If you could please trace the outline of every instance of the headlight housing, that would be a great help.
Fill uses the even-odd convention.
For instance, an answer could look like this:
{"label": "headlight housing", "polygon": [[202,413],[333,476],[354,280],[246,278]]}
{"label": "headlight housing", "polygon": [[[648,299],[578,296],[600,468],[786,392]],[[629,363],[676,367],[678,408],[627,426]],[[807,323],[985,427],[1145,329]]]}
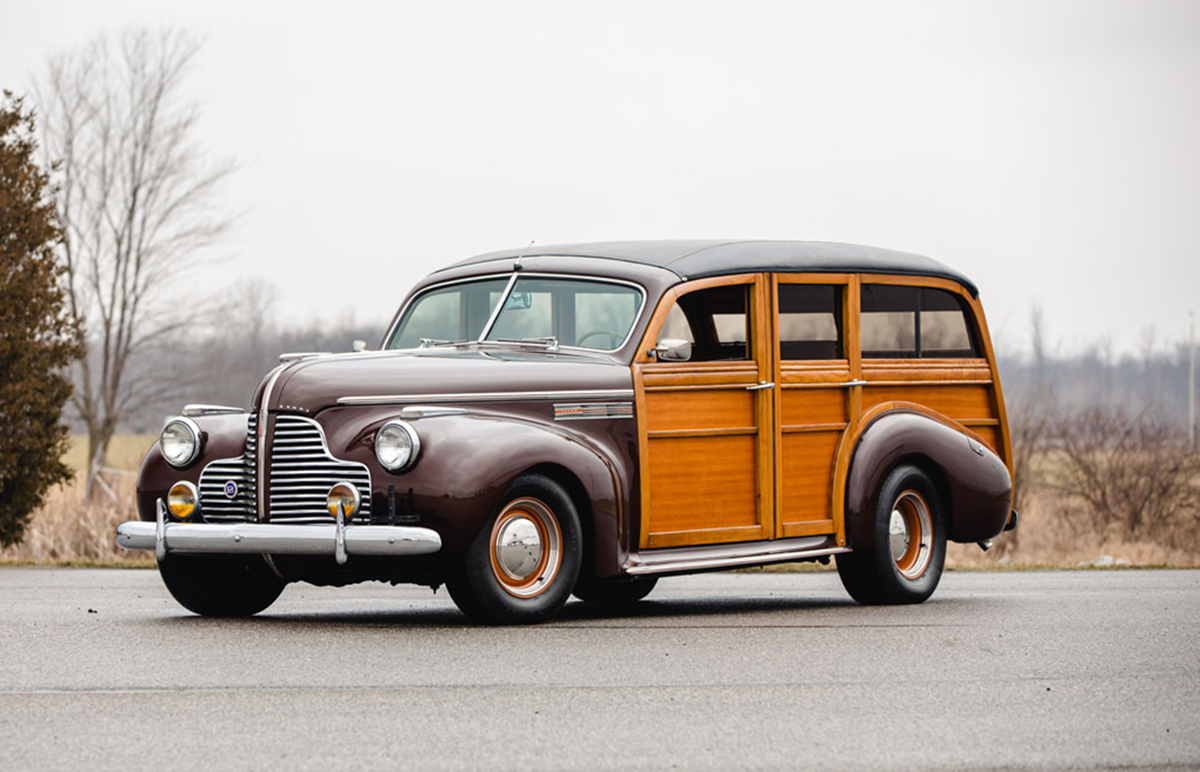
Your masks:
{"label": "headlight housing", "polygon": [[375,450],[376,456],[382,466],[392,472],[401,472],[413,467],[420,452],[420,442],[416,430],[409,424],[400,420],[390,420],[379,429],[375,438]]}
{"label": "headlight housing", "polygon": [[177,468],[182,468],[192,463],[199,456],[201,435],[199,428],[195,422],[185,417],[177,417],[168,421],[160,432],[159,443],[162,454],[169,464]]}

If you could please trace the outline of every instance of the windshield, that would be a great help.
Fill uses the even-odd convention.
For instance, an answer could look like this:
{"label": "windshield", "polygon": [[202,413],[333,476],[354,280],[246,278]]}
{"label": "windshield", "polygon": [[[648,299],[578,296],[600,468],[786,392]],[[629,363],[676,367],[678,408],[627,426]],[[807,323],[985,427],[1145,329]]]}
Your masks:
{"label": "windshield", "polygon": [[463,283],[432,290],[420,296],[409,305],[387,345],[388,349],[416,348],[424,338],[436,342],[460,342],[478,340],[509,282],[506,277],[482,281]]}
{"label": "windshield", "polygon": [[479,339],[502,299],[504,303],[484,340],[493,341],[555,341],[559,345],[613,351],[621,346],[635,323],[643,301],[643,294],[635,287],[599,281],[540,277],[519,277],[506,297],[507,278],[464,283],[429,291],[419,296],[409,305],[387,345],[391,349],[417,347],[423,338],[437,342],[461,342]]}

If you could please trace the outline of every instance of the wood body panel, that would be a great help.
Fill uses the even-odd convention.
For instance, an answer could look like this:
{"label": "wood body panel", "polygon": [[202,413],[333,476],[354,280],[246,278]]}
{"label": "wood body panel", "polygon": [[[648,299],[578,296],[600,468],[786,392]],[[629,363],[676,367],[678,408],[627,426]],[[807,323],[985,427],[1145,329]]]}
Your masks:
{"label": "wood body panel", "polygon": [[[664,294],[635,357],[634,367],[642,461],[642,519],[639,546],[649,548],[834,534],[840,547],[846,545],[846,485],[856,440],[873,419],[887,412],[907,409],[951,422],[996,451],[1011,470],[1011,445],[992,345],[979,301],[954,282],[937,278],[884,275],[760,274],[700,280],[676,287]],[[862,283],[936,287],[960,295],[973,314],[982,357],[975,359],[862,359],[860,323]],[[648,353],[672,303],[692,289],[737,283],[752,284],[753,361],[656,363]],[[783,361],[778,333],[780,283],[842,285],[843,359],[820,361]],[[772,382],[773,388],[746,392],[746,386]]]}
{"label": "wood body panel", "polygon": [[756,503],[756,435],[738,436],[656,438],[651,440],[649,450],[649,475],[652,481],[652,500],[655,506],[651,521],[651,534],[682,531],[755,526],[758,522]]}
{"label": "wood body panel", "polygon": [[698,389],[684,391],[658,392],[648,391],[646,395],[647,429],[652,434],[657,431],[689,429],[753,428],[757,425],[755,413],[755,394],[742,388],[726,390]]}
{"label": "wood body panel", "polygon": [[846,387],[833,387],[831,388],[816,388],[800,390],[784,390],[782,395],[781,424],[785,432],[791,427],[815,424],[827,425],[844,423],[847,419]]}
{"label": "wood body panel", "polygon": [[780,532],[790,525],[803,522],[828,521],[832,526],[832,484],[835,455],[844,429],[832,431],[820,431],[783,434],[780,452],[782,463],[782,487],[779,505]]}
{"label": "wood body panel", "polygon": [[991,419],[992,415],[990,386],[964,385],[874,386],[869,381],[864,390],[863,401],[864,409],[886,402],[912,402],[921,404],[953,419]]}
{"label": "wood body panel", "polygon": [[840,290],[842,346],[847,358],[828,360],[784,360],[778,340],[773,351],[777,384],[777,412],[780,418],[777,433],[776,491],[777,497],[775,537],[780,538],[831,533],[836,531],[834,472],[838,448],[851,425],[856,387],[848,385],[853,379],[855,352],[850,346],[856,338],[857,321],[851,296],[855,293],[853,277],[848,275],[777,275],[773,283],[772,296],[774,303],[773,326],[778,337],[779,285],[791,283],[833,285]]}
{"label": "wood body panel", "polygon": [[[639,350],[634,370],[641,419],[642,511],[639,544],[643,549],[729,542],[771,538],[774,503],[772,485],[774,411],[769,390],[747,390],[769,378],[769,335],[765,307],[765,278],[759,274],[697,281],[667,293],[655,312]],[[690,291],[743,283],[750,288],[751,359],[708,362],[655,362],[646,353],[656,344],[658,332],[675,300]]]}

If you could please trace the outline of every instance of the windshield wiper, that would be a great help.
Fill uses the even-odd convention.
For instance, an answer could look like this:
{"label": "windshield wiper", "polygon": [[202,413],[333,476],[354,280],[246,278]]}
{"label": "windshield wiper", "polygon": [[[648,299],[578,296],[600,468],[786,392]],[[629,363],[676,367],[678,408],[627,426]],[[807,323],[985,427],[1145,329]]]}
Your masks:
{"label": "windshield wiper", "polygon": [[549,352],[557,352],[559,347],[558,339],[554,336],[534,336],[536,337],[510,338],[504,338],[490,339],[499,342],[523,344],[540,344]]}
{"label": "windshield wiper", "polygon": [[447,340],[428,338],[421,338],[418,347],[420,349],[451,345],[450,346],[467,343],[470,341],[464,340]]}

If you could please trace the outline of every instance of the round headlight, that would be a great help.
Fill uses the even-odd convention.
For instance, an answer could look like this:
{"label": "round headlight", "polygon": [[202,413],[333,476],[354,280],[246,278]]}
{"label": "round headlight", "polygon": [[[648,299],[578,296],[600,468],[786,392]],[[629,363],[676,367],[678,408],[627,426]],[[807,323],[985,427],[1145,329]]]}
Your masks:
{"label": "round headlight", "polygon": [[167,503],[172,515],[179,519],[187,519],[195,512],[198,504],[198,495],[195,487],[191,482],[181,481],[173,485],[169,490]]}
{"label": "round headlight", "polygon": [[160,434],[159,442],[162,455],[172,466],[183,467],[193,462],[199,453],[200,445],[200,430],[193,420],[183,417],[171,419],[166,424]]}
{"label": "round headlight", "polygon": [[334,485],[327,494],[327,508],[332,517],[336,518],[339,505],[341,506],[344,517],[349,518],[358,510],[360,502],[360,495],[358,490],[353,484],[346,482],[339,482]]}
{"label": "round headlight", "polygon": [[415,462],[420,450],[420,443],[417,433],[413,427],[404,421],[391,420],[378,430],[375,440],[375,452],[380,464],[390,471],[399,472],[411,467]]}

